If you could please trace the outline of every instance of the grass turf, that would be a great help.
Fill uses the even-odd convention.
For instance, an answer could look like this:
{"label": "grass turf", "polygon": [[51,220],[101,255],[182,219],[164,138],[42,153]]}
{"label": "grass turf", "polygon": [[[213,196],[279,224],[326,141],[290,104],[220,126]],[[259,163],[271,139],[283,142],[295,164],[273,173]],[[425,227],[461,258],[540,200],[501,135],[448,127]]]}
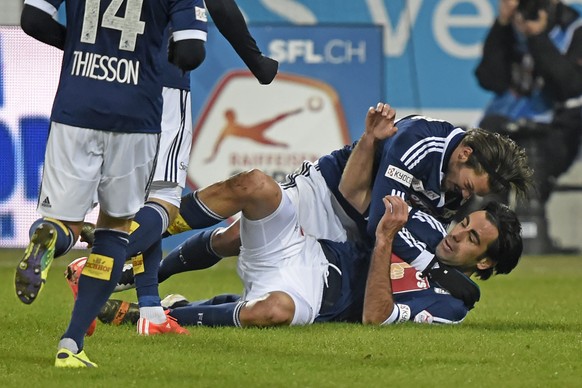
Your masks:
{"label": "grass turf", "polygon": [[[88,370],[61,370],[53,367],[56,345],[68,321],[73,301],[62,274],[69,260],[87,252],[77,251],[55,261],[45,288],[33,305],[24,305],[15,297],[13,283],[14,269],[22,251],[0,250],[0,387],[38,386],[49,387],[152,387],[156,386],[221,387],[336,387],[340,386],[359,387],[451,387],[455,386],[488,387],[569,387],[579,386],[582,373],[582,304],[578,287],[582,279],[582,257],[525,257],[512,274],[481,282],[482,299],[460,326],[432,326],[409,324],[377,328],[346,324],[329,324],[274,329],[190,328],[191,336],[139,337],[132,326],[114,327],[98,324],[96,333],[84,342],[89,359],[99,364],[99,368]],[[193,300],[228,292],[240,292],[240,283],[236,276],[232,258],[209,270],[177,275],[161,284],[161,294],[181,293]],[[131,290],[113,296],[122,299],[135,300],[135,292]]]}

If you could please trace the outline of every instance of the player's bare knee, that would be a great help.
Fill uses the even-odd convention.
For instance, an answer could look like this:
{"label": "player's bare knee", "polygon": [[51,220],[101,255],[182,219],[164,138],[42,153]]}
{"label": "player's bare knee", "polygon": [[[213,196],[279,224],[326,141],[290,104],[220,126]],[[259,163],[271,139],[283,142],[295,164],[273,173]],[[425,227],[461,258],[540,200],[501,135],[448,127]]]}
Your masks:
{"label": "player's bare knee", "polygon": [[290,325],[293,320],[295,311],[295,307],[293,299],[287,294],[283,292],[277,291],[265,295],[263,298],[249,301],[241,311],[240,318],[244,326],[255,326],[264,327],[273,326]]}
{"label": "player's bare knee", "polygon": [[233,192],[237,198],[245,198],[250,199],[255,197],[264,193],[265,188],[270,187],[272,183],[272,178],[263,172],[257,169],[253,169],[238,174],[227,180],[227,189]]}

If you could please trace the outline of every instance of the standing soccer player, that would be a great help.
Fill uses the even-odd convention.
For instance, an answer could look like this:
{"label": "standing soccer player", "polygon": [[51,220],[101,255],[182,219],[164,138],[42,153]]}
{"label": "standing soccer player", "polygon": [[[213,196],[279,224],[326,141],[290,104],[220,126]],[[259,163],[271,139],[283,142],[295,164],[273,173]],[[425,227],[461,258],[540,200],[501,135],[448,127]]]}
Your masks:
{"label": "standing soccer player", "polygon": [[[188,333],[177,325],[166,325],[166,315],[161,307],[158,289],[158,269],[162,256],[161,235],[174,220],[179,212],[182,191],[185,186],[192,140],[192,119],[190,89],[190,72],[184,72],[168,61],[165,47],[160,54],[162,65],[163,104],[160,145],[157,162],[149,196],[145,206],[136,214],[129,239],[127,254],[132,260],[141,319],[138,328],[139,335],[147,335],[169,333]],[[249,31],[242,14],[233,0],[214,0],[209,3],[208,10],[221,33],[228,41],[253,74],[261,84],[268,84],[272,82],[278,71],[278,62],[263,55]],[[201,63],[205,58],[206,18],[203,12],[204,3],[200,0],[194,0],[199,20],[198,27],[200,40],[194,40],[190,52]],[[77,280],[72,271],[67,271],[67,278],[75,295],[77,288]],[[72,266],[83,265],[84,258],[74,262]],[[164,41],[169,40],[166,34]],[[92,333],[91,327],[88,333]]]}
{"label": "standing soccer player", "polygon": [[124,263],[132,219],[144,203],[155,162],[159,139],[162,105],[160,64],[157,55],[166,43],[162,41],[163,32],[171,19],[173,30],[171,49],[173,63],[185,70],[193,69],[198,63],[190,54],[191,44],[196,38],[197,21],[193,0],[125,1],[91,0],[68,0],[66,6],[68,24],[66,29],[53,19],[64,0],[26,0],[22,15],[22,29],[35,38],[64,50],[60,81],[51,116],[51,127],[47,144],[38,210],[44,216],[31,225],[31,240],[17,268],[15,280],[16,292],[21,301],[28,304],[33,302],[42,288],[54,256],[64,255],[73,245],[79,236],[85,216],[98,199],[100,209],[93,247],[79,282],[79,290],[69,325],[59,342],[55,367],[97,367],[88,358],[83,350],[84,334],[115,286]]}

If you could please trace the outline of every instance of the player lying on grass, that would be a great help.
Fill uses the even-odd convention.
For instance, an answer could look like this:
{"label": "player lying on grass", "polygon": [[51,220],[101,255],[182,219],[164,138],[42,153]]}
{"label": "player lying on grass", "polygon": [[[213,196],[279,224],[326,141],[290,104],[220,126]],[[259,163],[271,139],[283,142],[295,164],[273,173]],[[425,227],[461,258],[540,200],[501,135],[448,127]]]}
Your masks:
{"label": "player lying on grass", "polygon": [[[398,133],[391,138],[377,136],[373,131],[366,130],[359,141],[322,157],[315,163],[307,162],[282,185],[287,190],[299,191],[297,203],[302,204],[305,193],[300,193],[313,186],[322,195],[330,195],[333,207],[331,213],[323,214],[311,210],[299,211],[300,223],[309,234],[337,241],[345,241],[346,237],[355,238],[359,235],[374,239],[376,225],[383,211],[382,198],[386,195],[400,195],[414,207],[421,209],[448,224],[465,201],[474,195],[499,194],[505,198],[505,192],[511,189],[525,197],[531,185],[532,170],[528,167],[525,151],[508,138],[477,128],[465,131],[445,121],[416,115],[403,118],[397,122]],[[199,202],[198,192],[187,194],[182,200],[180,214],[167,233],[175,234],[185,230],[205,228],[215,223],[215,219],[210,219]],[[184,270],[201,268],[221,259],[209,248],[213,231],[207,231],[191,238],[185,248],[196,252],[194,262],[183,263]],[[421,272],[429,266],[434,257],[432,252],[418,248],[415,255],[397,253]],[[328,231],[314,230],[309,226],[312,220],[323,216],[332,219]],[[395,237],[399,244],[405,244],[406,229]],[[237,235],[222,235],[220,238],[238,240]],[[341,220],[341,228],[335,229],[334,218]],[[456,220],[462,219],[465,214],[458,214]]]}
{"label": "player lying on grass", "polygon": [[[170,315],[183,325],[230,326],[265,326],[309,324],[313,322],[345,321],[384,324],[408,321],[427,323],[457,323],[462,321],[472,307],[453,295],[439,283],[442,278],[454,276],[456,289],[465,288],[478,299],[479,287],[468,277],[474,274],[485,280],[494,273],[509,273],[517,264],[522,248],[519,223],[514,213],[504,205],[492,202],[483,210],[473,212],[460,222],[444,238],[440,228],[434,228],[435,220],[418,210],[409,208],[399,196],[387,196],[384,200],[387,209],[377,228],[376,240],[369,263],[369,250],[356,243],[319,240],[303,234],[297,220],[297,215],[285,191],[265,174],[255,170],[200,190],[210,210],[226,213],[242,210],[241,227],[242,248],[238,261],[238,271],[245,288],[242,296],[224,295],[186,305],[183,298],[167,298]],[[391,254],[394,237],[405,222],[413,226],[412,230],[423,235],[428,249],[433,249],[442,263],[425,276]],[[137,322],[137,305],[111,299],[99,316],[105,322]],[[245,192],[249,180],[261,181],[260,190]]]}
{"label": "player lying on grass", "polygon": [[[286,250],[302,251],[304,242],[282,238],[279,226],[288,225],[302,232],[297,213],[313,210],[329,209],[329,196],[323,196],[306,208],[306,202],[291,206],[291,194],[297,191],[284,190],[271,178],[255,169],[198,191],[198,198],[209,214],[229,216],[243,210],[240,231],[242,246],[239,262],[239,272],[245,284],[249,284],[242,301],[234,301],[232,297],[219,297],[184,310],[172,310],[184,324],[257,326],[332,320],[360,321],[362,314],[363,293],[369,259],[369,248],[360,243],[320,240],[319,244],[325,255],[325,261],[309,260],[307,264],[294,265],[292,275],[286,274],[288,261],[285,257]],[[430,271],[429,279],[421,281],[417,271],[402,263],[394,266],[395,272],[404,275],[394,280],[400,302],[415,300],[410,319],[423,321],[456,322],[462,320],[479,296],[478,287],[466,276],[477,272],[482,279],[490,277],[493,272],[508,273],[514,268],[521,253],[520,227],[514,213],[504,206],[492,202],[486,210],[473,213],[460,223],[445,237],[444,227],[435,219],[416,209],[411,210],[405,244],[435,252],[442,262],[457,266],[464,275],[442,265]],[[377,112],[382,112],[381,120],[375,125],[367,125],[367,131],[375,128],[386,137],[396,130],[392,124],[394,113],[387,105],[381,104],[368,112],[368,118],[378,118]],[[367,299],[372,301],[387,294],[384,287],[389,273],[387,263],[384,271],[370,271],[369,290],[381,290]],[[312,301],[317,299],[317,289],[326,291],[320,297],[321,305],[307,303],[308,310],[316,315],[309,319],[297,319],[294,312],[298,301],[304,303],[310,299],[301,295],[310,295]],[[120,319],[128,305],[109,301],[109,311],[102,311],[103,320]],[[253,204],[261,207],[263,219],[255,216],[252,222],[248,220]],[[324,229],[328,226],[323,217],[310,224],[311,230]],[[228,243],[221,247],[222,239],[218,238],[212,247],[224,254],[223,248],[232,249]],[[291,214],[292,222],[288,223],[279,209],[284,205]],[[383,256],[374,251],[373,268]],[[248,305],[243,303],[254,297],[261,299]],[[444,290],[443,284],[458,297],[453,297]],[[390,232],[380,246],[392,240]],[[323,279],[319,279],[322,266],[326,268]],[[294,284],[289,291],[284,278]],[[406,254],[407,248],[396,243],[399,249]],[[325,282],[326,287],[320,286],[315,280]],[[238,229],[238,224],[232,224],[230,228]],[[416,291],[408,288],[416,284]],[[414,256],[415,250],[407,250]],[[368,194],[358,198],[369,198]]]}
{"label": "player lying on grass", "polygon": [[[299,222],[306,233],[319,238],[340,241],[363,239],[373,244],[373,238],[367,238],[367,208],[377,195],[397,193],[405,198],[418,198],[411,203],[418,204],[417,199],[430,194],[425,189],[434,185],[434,181],[440,179],[443,190],[437,202],[429,207],[438,213],[440,204],[454,210],[459,203],[443,199],[454,193],[454,187],[466,187],[461,191],[464,198],[476,191],[481,194],[488,190],[499,191],[510,186],[525,194],[530,183],[531,170],[527,167],[525,153],[510,140],[476,128],[466,132],[444,121],[418,116],[410,116],[398,121],[398,133],[390,139],[395,113],[387,104],[378,104],[375,112],[386,111],[387,122],[374,122],[377,116],[367,115],[364,133],[358,142],[320,158],[316,163],[306,162],[282,184],[298,211]],[[236,224],[226,229],[208,230],[192,236],[162,262],[157,275],[161,282],[173,273],[206,268],[219,261],[221,257],[238,255],[240,244],[239,230]],[[224,218],[206,211],[197,191],[183,198],[179,216],[169,230],[174,233],[193,228],[205,228]],[[393,247],[395,254],[419,270],[424,271],[434,259],[434,252],[424,248],[424,244],[412,244],[408,237],[410,233],[407,226],[397,236]],[[129,265],[123,272],[121,284],[133,283],[132,269]],[[414,161],[407,173],[399,160],[409,159],[413,156]],[[390,185],[391,189],[384,194],[376,189],[378,179],[383,186]],[[404,171],[404,175],[394,176],[394,168]],[[478,147],[479,158],[474,156]],[[449,187],[453,192],[445,192]],[[480,165],[487,164],[487,169]],[[488,171],[495,177],[490,177]]]}

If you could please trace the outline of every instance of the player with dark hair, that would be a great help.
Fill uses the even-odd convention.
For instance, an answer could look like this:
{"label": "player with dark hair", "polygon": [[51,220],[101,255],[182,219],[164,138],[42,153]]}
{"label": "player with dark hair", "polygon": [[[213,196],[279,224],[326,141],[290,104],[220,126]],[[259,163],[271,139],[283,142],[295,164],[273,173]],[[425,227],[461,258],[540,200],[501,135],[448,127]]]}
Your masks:
{"label": "player with dark hair", "polygon": [[[317,285],[319,273],[326,264],[315,260],[306,264],[298,258],[289,275],[284,251],[302,251],[303,235],[318,239],[328,262],[324,276],[327,285],[324,300],[330,309],[314,313],[320,319],[359,320],[362,312],[351,305],[363,301],[363,283],[367,270],[369,249],[359,243],[322,240],[324,234],[330,235],[327,226],[334,221],[320,211],[326,209],[332,212],[330,195],[313,194],[316,200],[297,204],[294,190],[282,189],[273,180],[255,169],[200,190],[196,198],[207,213],[215,218],[215,222],[243,210],[243,218],[240,224],[242,247],[239,264],[239,274],[252,290],[247,290],[253,298],[262,296],[260,292],[267,293],[264,299],[250,305],[247,309],[227,298],[228,303],[217,303],[221,298],[199,306],[200,324],[215,325],[268,325],[311,322],[305,311],[317,310],[319,305],[313,305],[314,298],[313,285]],[[454,228],[450,235],[443,240],[446,233],[443,226],[433,218],[417,209],[411,209],[409,223],[413,232],[398,232],[405,237],[394,242],[405,258],[416,253],[418,246],[441,254],[441,263],[430,270],[430,276],[456,296],[454,306],[464,306],[461,319],[478,299],[478,289],[466,276],[451,268],[443,269],[448,264],[458,266],[460,271],[470,274],[481,269],[483,278],[489,277],[493,267],[498,266],[497,273],[508,273],[517,263],[521,250],[518,221],[506,207],[490,204],[492,210],[473,213]],[[375,109],[370,109],[366,121],[366,134],[380,139],[395,133],[394,112],[387,104],[379,104]],[[111,317],[124,315],[127,304],[114,303],[101,314]],[[281,229],[282,225],[299,228],[300,240],[287,238]],[[314,234],[310,234],[301,222],[303,212],[322,214],[314,220],[303,217],[305,224]],[[295,308],[307,301],[307,306],[300,307],[304,318],[297,318],[294,314]],[[229,226],[238,234],[239,223]],[[303,191],[307,186],[303,180],[299,180]],[[190,259],[181,252],[180,260]],[[240,308],[240,322],[235,318]],[[500,217],[504,210],[509,218]],[[212,238],[216,242],[218,234],[213,234]],[[228,242],[224,249],[232,249]],[[317,249],[311,253],[318,257]],[[454,317],[460,316],[456,308]],[[222,240],[218,237],[218,249]],[[341,295],[342,302],[335,301]],[[503,236],[498,233],[503,227]],[[369,194],[360,197],[370,198]]]}
{"label": "player with dark hair", "polygon": [[[201,190],[200,195],[210,211],[226,214],[242,210],[241,233],[243,244],[238,264],[238,272],[245,286],[244,296],[221,295],[209,300],[189,303],[180,295],[171,295],[164,301],[170,315],[183,325],[258,327],[284,325],[299,325],[321,322],[341,321],[386,324],[410,321],[422,323],[460,323],[479,298],[479,287],[469,277],[474,274],[481,279],[488,279],[493,272],[503,274],[510,273],[517,264],[522,251],[519,220],[507,206],[492,201],[482,210],[472,212],[447,234],[435,219],[417,209],[410,209],[399,196],[384,197],[387,210],[378,225],[371,263],[368,259],[370,251],[355,243],[320,240],[304,234],[287,193],[269,177],[256,169]],[[434,251],[441,262],[424,276],[392,254],[393,244],[401,226],[409,224],[408,238]],[[136,305],[110,299],[98,317],[106,323],[136,322]],[[453,295],[461,292],[474,294],[472,301],[465,301]],[[251,187],[261,187],[256,190],[247,190]]]}
{"label": "player with dark hair", "polygon": [[[525,151],[508,138],[477,128],[466,131],[445,121],[419,116],[410,116],[397,121],[399,132],[393,137],[380,140],[365,131],[359,141],[322,157],[315,163],[306,162],[282,184],[285,189],[293,192],[294,204],[309,203],[312,192],[330,192],[331,198],[332,208],[323,210],[310,206],[307,211],[299,211],[300,223],[309,234],[335,241],[355,240],[366,235],[369,243],[374,241],[376,224],[383,213],[382,198],[386,195],[399,195],[412,204],[446,223],[450,222],[463,203],[475,194],[504,193],[512,189],[524,197],[530,188],[532,171],[528,166]],[[237,255],[240,244],[237,228],[219,229],[205,231],[192,236],[162,262],[159,275],[162,280],[169,273],[205,268],[221,259],[214,244],[220,240],[221,245],[230,244],[230,248],[224,251],[228,256]],[[215,224],[218,219],[208,213],[199,202],[197,191],[183,197],[179,215],[166,233],[175,234],[186,230],[204,228]],[[425,270],[434,259],[434,253],[416,246],[416,255],[403,255],[396,248],[395,253],[420,271]],[[323,218],[327,219],[325,234],[310,227],[311,223]],[[122,277],[122,283],[132,283],[129,268]],[[397,235],[396,240],[406,237],[406,233]],[[361,198],[362,192],[371,197]]]}
{"label": "player with dark hair", "polygon": [[[132,219],[144,203],[155,162],[158,147],[162,106],[162,87],[158,55],[165,44],[162,40],[164,30],[171,20],[173,29],[172,62],[184,71],[195,68],[201,63],[191,48],[201,36],[196,33],[200,22],[191,0],[172,0],[148,2],[128,1],[120,13],[121,3],[95,0],[71,0],[66,2],[67,28],[53,19],[64,0],[26,0],[20,23],[26,33],[64,51],[60,81],[52,111],[38,210],[44,216],[31,225],[31,240],[16,270],[15,284],[17,296],[27,305],[34,301],[45,282],[53,257],[65,254],[78,239],[85,216],[98,199],[100,210],[91,253],[79,281],[79,290],[69,325],[59,342],[55,367],[95,367],[83,350],[84,335],[119,279],[125,258]],[[167,326],[176,324],[172,318],[166,318]]]}

